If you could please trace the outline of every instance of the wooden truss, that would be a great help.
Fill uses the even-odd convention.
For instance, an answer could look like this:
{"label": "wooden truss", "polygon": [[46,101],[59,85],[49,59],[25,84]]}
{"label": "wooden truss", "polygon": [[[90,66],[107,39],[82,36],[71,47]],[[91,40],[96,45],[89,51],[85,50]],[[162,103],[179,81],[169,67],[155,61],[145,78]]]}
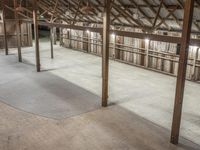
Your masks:
{"label": "wooden truss", "polygon": [[[82,0],[31,0],[31,8],[18,8],[19,4],[17,0],[13,0],[15,5],[12,7],[5,5],[5,0],[1,0],[3,11],[4,34],[6,54],[8,54],[7,38],[6,31],[6,21],[4,17],[5,13],[4,12],[6,8],[15,13],[16,22],[23,21],[29,22],[34,24],[35,46],[37,71],[40,71],[39,37],[38,34],[38,25],[42,25],[52,27],[66,28],[78,30],[88,30],[95,32],[99,32],[103,37],[102,75],[102,106],[108,106],[108,93],[109,51],[109,33],[113,32],[117,35],[143,39],[148,38],[152,40],[173,43],[177,43],[181,44],[180,58],[179,63],[178,75],[177,79],[175,101],[173,119],[171,137],[171,141],[174,145],[178,143],[182,109],[185,80],[186,69],[189,45],[193,45],[200,46],[200,39],[190,39],[191,32],[192,32],[198,35],[200,33],[199,20],[193,19],[193,11],[200,8],[200,4],[199,0],[187,0],[184,4],[182,0],[174,0],[174,5],[167,5],[165,0],[160,0],[160,4],[153,4],[146,0],[142,0],[143,4],[138,4],[136,0],[127,0],[130,2],[127,6],[122,0],[106,0],[102,1],[98,0],[90,0],[88,3]],[[182,31],[182,37],[173,37],[153,34],[155,30],[178,31]],[[115,26],[132,27],[141,29],[144,33],[122,31],[118,30],[112,30],[110,26]],[[19,61],[22,61],[21,54],[20,32],[19,28],[17,32]],[[76,25],[79,23],[87,24],[100,24],[99,28],[80,26]],[[182,19],[177,17],[175,11],[180,11],[184,12],[184,16]],[[167,12],[166,16],[161,15],[162,9]],[[153,16],[148,14],[150,12],[146,12],[146,8],[148,8]],[[178,27],[174,28],[173,21]],[[52,52],[52,59],[53,57],[53,50]],[[137,10],[137,12],[133,11]]]}

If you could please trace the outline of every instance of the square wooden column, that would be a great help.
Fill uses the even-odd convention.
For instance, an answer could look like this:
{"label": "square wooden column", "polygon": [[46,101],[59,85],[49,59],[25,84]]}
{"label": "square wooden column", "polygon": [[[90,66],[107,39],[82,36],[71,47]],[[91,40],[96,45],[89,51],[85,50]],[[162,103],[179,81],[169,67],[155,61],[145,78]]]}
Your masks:
{"label": "square wooden column", "polygon": [[18,13],[16,9],[17,9],[18,6],[19,8],[17,1],[18,0],[14,0],[15,15],[16,23],[16,36],[18,48],[18,58],[19,62],[22,62],[21,45],[22,45],[21,36],[22,36],[21,33],[21,23]]}
{"label": "square wooden column", "polygon": [[110,14],[111,4],[111,0],[105,0],[105,7],[103,19],[103,45],[102,62],[102,106],[105,107],[107,106],[108,100],[108,83],[109,67],[109,49],[110,33]]}
{"label": "square wooden column", "polygon": [[[63,46],[63,29],[64,28],[60,27],[60,36],[59,34],[60,38],[59,37],[60,40],[60,46]],[[60,23],[62,24],[62,20]]]}
{"label": "square wooden column", "polygon": [[6,23],[5,12],[5,2],[4,1],[6,0],[3,0],[2,3],[3,10],[2,13],[3,26],[4,32],[4,44],[5,50],[5,54],[8,55],[8,48],[7,35]]}
{"label": "square wooden column", "polygon": [[179,134],[181,121],[182,109],[183,99],[184,93],[185,81],[187,65],[188,55],[190,38],[192,22],[194,5],[194,0],[186,0],[185,4],[184,13],[183,28],[182,32],[182,36],[180,52],[179,64],[177,80],[176,87],[175,101],[174,108],[173,120],[172,124],[171,137],[171,143],[176,144],[178,144],[179,138]]}
{"label": "square wooden column", "polygon": [[54,58],[54,54],[53,43],[54,42],[53,39],[54,41],[53,34],[54,34],[53,31],[53,27],[50,27],[50,37],[51,51],[51,58],[53,59]]}
{"label": "square wooden column", "polygon": [[34,29],[35,44],[36,63],[36,66],[37,72],[40,72],[40,59],[39,44],[39,40],[38,27],[37,12],[37,0],[32,0],[33,4],[33,15]]}

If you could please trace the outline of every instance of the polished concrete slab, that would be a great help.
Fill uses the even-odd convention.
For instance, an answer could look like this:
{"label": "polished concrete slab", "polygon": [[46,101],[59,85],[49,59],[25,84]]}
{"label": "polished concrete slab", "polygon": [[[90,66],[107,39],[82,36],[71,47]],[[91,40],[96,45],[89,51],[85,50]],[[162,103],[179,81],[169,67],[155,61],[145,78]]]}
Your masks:
{"label": "polished concrete slab", "polygon": [[[46,71],[39,73],[34,72],[35,67],[30,65],[22,64],[14,62],[12,63],[12,59],[14,60],[13,56],[7,56],[10,58],[11,62],[1,55],[0,58],[1,62],[0,69],[0,101],[1,101],[14,107],[31,113],[51,118],[57,119],[61,119],[69,117],[97,109],[101,107],[101,101],[100,97],[64,79],[54,75]],[[9,65],[5,63],[8,61]]]}
{"label": "polished concrete slab", "polygon": [[[105,146],[103,142],[108,146],[104,149],[115,149],[118,145],[113,145],[112,140],[113,139],[112,135],[121,134],[118,132],[127,132],[123,135],[118,137],[116,141],[120,143],[121,140],[128,145],[132,144],[129,148],[125,147],[124,149],[136,149],[162,149],[160,146],[162,146],[166,149],[178,149],[177,147],[173,147],[168,143],[170,136],[170,132],[173,108],[175,91],[176,78],[124,64],[113,61],[110,62],[109,100],[110,104],[115,104],[104,113],[105,109],[96,111],[90,114],[94,113],[93,119],[98,116],[95,112],[101,113],[102,118],[107,117],[111,126],[117,125],[119,128],[112,132],[107,133],[103,132],[106,137],[102,139],[102,143],[94,142],[96,146]],[[55,45],[55,58],[50,60],[50,43],[46,42],[42,42],[40,46],[41,48],[41,62],[43,71],[50,73],[58,78],[61,78],[82,88],[96,95],[101,96],[101,58],[96,56],[64,48]],[[183,114],[181,128],[181,137],[188,140],[184,141],[181,140],[181,145],[187,145],[185,141],[192,141],[192,143],[200,144],[200,103],[198,99],[199,95],[200,87],[198,83],[187,81],[184,101]],[[23,49],[23,59],[24,65],[29,66],[29,65],[33,66],[35,62],[33,48]],[[144,145],[148,140],[152,141],[156,133],[158,137],[153,143],[159,145],[158,147],[147,147],[150,143],[147,142],[146,148],[136,146],[134,142],[136,136],[141,134],[144,139]],[[89,137],[89,139],[97,138],[102,135],[100,133],[92,138],[89,136],[97,132],[91,131],[92,132],[87,131],[84,135],[78,135],[77,139],[81,139],[82,146],[89,141],[85,141],[83,140]],[[160,130],[151,130],[152,125],[148,127],[149,131],[144,133],[143,134],[140,128],[143,124],[148,124],[149,122],[162,129]],[[146,120],[148,122],[138,122],[136,118],[126,117],[127,116],[135,115],[142,119]],[[128,113],[122,113],[119,118],[113,119],[112,118],[115,113],[120,114],[121,110]],[[18,60],[15,54],[13,59],[9,59],[8,64],[14,60]],[[194,149],[194,146],[188,146],[181,149]],[[76,125],[72,123],[70,118],[65,120],[70,124]],[[99,129],[99,121],[95,126],[95,130]],[[134,132],[132,132],[132,123],[137,123],[134,127]],[[128,128],[125,123],[131,123]],[[139,130],[137,134],[134,134],[135,130]],[[131,140],[127,142],[127,135]],[[9,122],[6,118],[5,122]],[[52,141],[48,141],[50,145]],[[198,145],[195,149],[199,149]],[[122,123],[120,120],[126,122]],[[118,126],[125,126],[123,128]],[[107,122],[104,127],[106,128]],[[65,131],[68,132],[69,128]],[[82,117],[82,115],[76,117]],[[63,126],[67,126],[65,123]],[[5,82],[4,80],[0,82]],[[65,133],[64,138],[67,133]],[[107,136],[109,140],[107,141]]]}

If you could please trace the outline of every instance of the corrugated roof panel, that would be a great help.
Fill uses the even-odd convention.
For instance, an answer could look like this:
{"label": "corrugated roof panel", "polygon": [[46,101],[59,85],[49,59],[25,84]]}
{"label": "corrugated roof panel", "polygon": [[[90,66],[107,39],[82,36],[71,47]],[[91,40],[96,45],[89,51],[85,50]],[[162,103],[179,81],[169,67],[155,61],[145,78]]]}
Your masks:
{"label": "corrugated roof panel", "polygon": [[[112,14],[117,15],[123,23],[127,25],[132,25],[128,22],[126,18],[129,18],[129,20],[133,20],[130,18],[130,16],[135,17],[133,16],[137,17],[135,19],[142,22],[146,26],[150,26],[153,24],[149,22],[150,19],[152,23],[156,17],[156,13],[158,9],[160,4],[160,0],[119,0],[115,0],[115,4],[116,4],[122,9],[126,8],[126,9],[130,10],[125,12],[129,13],[129,16],[129,17],[123,17],[122,13],[119,17],[120,11],[116,8],[117,9],[112,9]],[[174,15],[179,21],[181,24],[183,17],[183,10],[181,10],[182,6],[183,5],[185,0],[178,0],[183,4],[179,5],[180,4],[175,0],[164,0],[164,5],[165,3],[166,7],[170,7],[169,11],[163,6],[161,10],[160,15],[162,18],[166,18],[166,17],[169,13],[170,9],[171,11],[176,5],[180,7],[173,13]],[[103,1],[99,0],[89,0],[89,2],[93,2],[91,3],[95,10],[95,13],[91,13],[93,15],[86,14],[84,18],[84,20],[88,20],[89,21],[93,20],[102,21],[102,16],[98,14],[103,11]],[[75,6],[79,3],[79,0],[72,0],[74,1],[68,0],[70,1],[64,0],[59,0],[59,3],[63,4],[58,6],[63,7],[63,11],[68,9],[68,5],[64,5],[64,2],[68,4],[68,2],[72,3],[71,8],[74,12],[70,14],[75,14],[77,10],[75,10],[79,7]],[[166,19],[166,24],[174,29],[180,29],[180,27],[172,16],[171,16]],[[200,7],[197,8],[197,3],[196,3],[193,20],[194,18],[195,23],[199,25],[200,19]],[[40,0],[45,2],[51,4],[48,6],[53,8],[51,9],[52,11],[54,6],[53,6],[51,2],[55,3],[57,1],[55,0]],[[114,22],[115,23],[119,24],[120,23],[116,18]],[[161,27],[165,28],[167,27],[163,24],[162,23]],[[137,5],[141,6],[140,11],[137,7]],[[197,30],[197,29],[194,24],[193,30]],[[120,7],[120,3],[121,3],[125,6]],[[149,8],[148,4],[152,6],[152,8]],[[136,5],[132,2],[130,1],[135,1]],[[155,11],[154,13],[151,9],[152,9],[156,10]],[[159,23],[161,19],[158,19],[158,23],[157,24]],[[86,5],[87,1],[84,1]],[[141,9],[142,12],[140,12]],[[76,18],[79,19],[79,17]],[[94,7],[99,7],[97,8]],[[62,12],[57,12],[60,13]],[[96,15],[98,16],[93,16]]]}

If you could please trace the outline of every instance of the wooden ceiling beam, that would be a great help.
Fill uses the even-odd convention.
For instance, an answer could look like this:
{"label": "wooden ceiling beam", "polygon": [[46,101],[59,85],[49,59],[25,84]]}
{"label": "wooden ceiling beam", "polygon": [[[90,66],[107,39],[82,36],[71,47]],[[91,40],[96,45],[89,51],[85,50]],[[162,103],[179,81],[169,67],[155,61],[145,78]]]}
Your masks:
{"label": "wooden ceiling beam", "polygon": [[[151,5],[147,0],[143,0],[143,2],[147,4],[152,12],[156,15],[157,11],[156,12],[155,8],[151,7]],[[165,23],[165,21],[162,23],[164,24],[166,28],[170,29],[170,26],[169,28],[168,24]],[[158,16],[158,17],[161,21],[163,18],[159,15]]]}
{"label": "wooden ceiling beam", "polygon": [[[114,33],[119,36],[131,37],[132,38],[145,39],[147,38],[153,41],[158,41],[162,42],[175,43],[180,44],[181,42],[181,37],[168,36],[153,34],[142,33],[136,32],[123,31],[115,30],[110,30],[110,33]],[[89,27],[79,26],[63,24],[56,23],[52,23],[42,22],[40,20],[39,24],[45,26],[53,26],[57,27],[66,28],[77,30],[84,30],[82,31],[91,30],[89,31],[94,32],[101,33],[102,35],[103,29],[101,28]],[[199,46],[200,48],[200,39],[191,39],[190,41],[190,45]]]}
{"label": "wooden ceiling beam", "polygon": [[[193,19],[192,21],[194,26],[200,31],[200,25],[199,27],[198,23],[196,23]],[[184,9],[184,5],[180,0],[176,0],[180,7]]]}
{"label": "wooden ceiling beam", "polygon": [[182,27],[182,26],[178,19],[177,18],[174,14],[175,13],[172,13],[170,12],[174,12],[177,10],[178,6],[179,5],[173,7],[175,8],[171,9],[174,11],[169,10],[164,2],[163,5],[166,11],[167,10],[170,14],[171,13],[172,18],[173,16],[173,18],[179,26],[181,29]]}
{"label": "wooden ceiling beam", "polygon": [[137,8],[139,11],[152,26],[153,24],[151,19],[149,19],[149,17],[147,15],[142,9],[135,1],[136,0],[128,0],[132,3],[134,3],[132,4],[136,7],[134,8]]}
{"label": "wooden ceiling beam", "polygon": [[114,3],[112,5],[114,10],[115,9],[118,13],[122,13],[120,14],[126,19],[124,20],[128,20],[126,21],[133,25],[142,26],[138,21],[139,20],[134,19],[133,16],[132,16],[128,13],[126,12],[125,8],[123,9],[119,7]]}
{"label": "wooden ceiling beam", "polygon": [[160,5],[157,12],[154,22],[152,27],[154,28],[157,22],[158,17],[160,13],[161,8],[163,4],[163,0],[160,0]]}

